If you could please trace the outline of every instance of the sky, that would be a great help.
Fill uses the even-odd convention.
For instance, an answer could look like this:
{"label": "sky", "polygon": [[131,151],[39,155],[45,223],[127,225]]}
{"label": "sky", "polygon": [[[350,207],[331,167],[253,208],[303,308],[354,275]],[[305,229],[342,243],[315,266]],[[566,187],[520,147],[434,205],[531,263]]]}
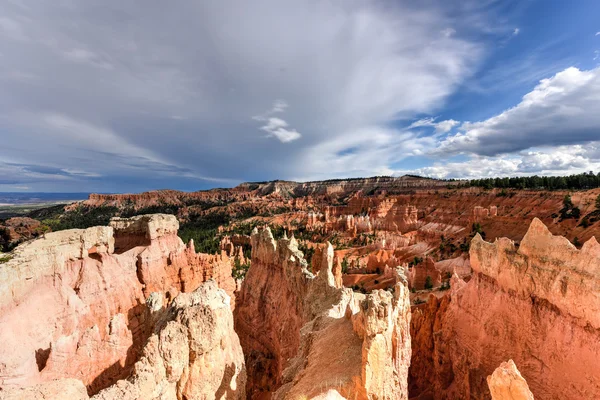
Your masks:
{"label": "sky", "polygon": [[157,189],[199,190],[215,187],[233,187],[241,182],[280,179],[304,181],[348,177],[414,174],[439,178],[470,178],[529,175],[561,175],[600,170],[600,18],[600,3],[596,0],[406,0],[253,0],[177,0],[3,0],[0,4],[0,192],[135,192]]}

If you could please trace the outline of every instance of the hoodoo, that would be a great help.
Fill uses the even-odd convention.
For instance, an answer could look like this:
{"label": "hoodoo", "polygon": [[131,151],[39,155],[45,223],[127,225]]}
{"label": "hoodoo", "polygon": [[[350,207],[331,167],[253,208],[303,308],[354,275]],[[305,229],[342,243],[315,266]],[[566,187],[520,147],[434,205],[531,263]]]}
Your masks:
{"label": "hoodoo", "polygon": [[487,381],[490,391],[493,400],[533,400],[534,398],[528,387],[527,383],[523,378],[512,360],[507,361],[509,362],[504,362],[495,370],[493,374],[487,377]]}
{"label": "hoodoo", "polygon": [[355,398],[408,399],[407,382],[410,355],[410,309],[406,281],[397,284],[391,292],[376,290],[366,296],[340,287],[333,271],[333,249],[330,244],[322,254],[321,268],[317,275],[311,274],[295,239],[274,240],[269,228],[252,233],[252,265],[238,295],[235,313],[236,327],[246,358],[249,399],[272,393],[276,399],[315,398],[325,396]]}
{"label": "hoodoo", "polygon": [[[0,400],[42,399],[149,400],[261,399],[284,400],[313,399],[528,399],[600,399],[600,246],[594,236],[600,226],[590,205],[598,194],[583,192],[574,200],[586,213],[581,223],[553,215],[562,210],[565,196],[553,193],[533,196],[529,191],[502,196],[479,190],[449,187],[403,186],[404,180],[368,180],[364,182],[324,182],[305,184],[274,182],[193,194],[165,191],[139,195],[101,195],[67,208],[61,218],[68,221],[104,208],[116,213],[106,226],[48,232],[49,226],[14,219],[6,225],[23,234],[9,246],[18,246],[0,259]],[[161,213],[119,218],[137,209],[163,207],[176,207],[178,217]],[[391,195],[374,189],[379,184],[396,193]],[[521,220],[534,214],[528,228]],[[575,240],[573,230],[588,240]],[[573,243],[558,233],[573,235]],[[197,253],[197,247],[217,254]],[[367,196],[360,187],[371,188]]]}

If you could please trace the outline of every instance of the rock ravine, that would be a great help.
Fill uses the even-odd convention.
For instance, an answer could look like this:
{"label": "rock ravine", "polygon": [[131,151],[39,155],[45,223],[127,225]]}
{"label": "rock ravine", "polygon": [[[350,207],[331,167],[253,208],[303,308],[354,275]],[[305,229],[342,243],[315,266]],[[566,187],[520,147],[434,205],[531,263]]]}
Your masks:
{"label": "rock ravine", "polygon": [[572,192],[465,187],[461,181],[440,181],[407,176],[305,182],[272,181],[242,184],[234,188],[188,193],[166,190],[138,194],[90,195],[89,200],[0,221],[0,340],[0,400],[42,399],[105,400],[304,399],[509,400],[600,399],[600,246],[596,239],[600,233],[599,189]]}

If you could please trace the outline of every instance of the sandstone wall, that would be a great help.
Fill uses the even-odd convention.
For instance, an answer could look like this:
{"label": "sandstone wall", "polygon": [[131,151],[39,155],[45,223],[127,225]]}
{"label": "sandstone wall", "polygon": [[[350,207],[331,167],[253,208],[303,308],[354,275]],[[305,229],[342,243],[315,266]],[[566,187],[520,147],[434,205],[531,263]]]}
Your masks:
{"label": "sandstone wall", "polygon": [[411,394],[420,394],[430,389],[436,399],[464,398],[485,399],[491,395],[485,380],[503,360],[512,359],[518,365],[532,392],[539,399],[587,399],[600,398],[600,340],[598,312],[600,301],[600,245],[592,238],[579,251],[564,238],[553,236],[539,220],[534,220],[519,247],[506,238],[489,244],[476,235],[471,244],[471,264],[475,273],[473,278],[466,284],[456,276],[451,281],[451,293],[439,301],[430,298],[429,303],[414,311],[412,328],[414,349],[411,370]]}
{"label": "sandstone wall", "polygon": [[[61,378],[76,378],[82,380],[91,394],[127,375],[153,328],[144,303],[151,292],[160,292],[167,300],[172,299],[180,292],[191,292],[207,279],[214,278],[231,295],[236,286],[231,275],[231,265],[225,257],[215,257],[195,253],[192,246],[185,246],[176,235],[178,223],[173,215],[150,215],[112,222],[113,226],[55,232],[16,247],[11,260],[0,265],[0,382],[0,388],[25,386]],[[128,242],[134,246],[119,253],[115,252],[115,237],[127,240],[127,232],[137,238]],[[138,245],[142,236],[147,245]]]}
{"label": "sandstone wall", "polygon": [[[166,307],[162,303],[162,294],[156,293],[148,299],[150,319],[156,320],[156,328],[145,345],[140,358],[135,364],[131,375],[125,380],[120,380],[92,397],[93,400],[170,400],[245,399],[246,375],[242,350],[238,338],[233,329],[233,317],[230,305],[230,297],[211,280],[191,293],[181,293]],[[89,400],[84,383],[76,379],[69,378],[51,381],[27,387],[0,389],[0,400]]]}
{"label": "sandstone wall", "polygon": [[154,310],[160,319],[156,332],[149,339],[143,350],[141,358],[134,366],[132,375],[126,380],[122,380],[94,396],[93,400],[177,400],[182,399],[193,400],[216,399],[245,399],[246,374],[243,355],[239,340],[233,328],[233,317],[230,305],[230,297],[211,280],[203,284],[195,292],[179,294],[166,310]]}
{"label": "sandstone wall", "polygon": [[409,285],[411,289],[420,290],[426,289],[427,284],[430,283],[432,288],[439,287],[441,284],[442,278],[440,270],[437,269],[435,263],[431,257],[426,257],[424,261],[417,264],[408,269],[408,273],[407,274]]}
{"label": "sandstone wall", "polygon": [[248,374],[248,396],[253,399],[271,395],[278,399],[317,398],[328,396],[332,398],[355,398],[406,399],[408,366],[410,355],[410,317],[408,291],[405,280],[395,286],[394,293],[378,290],[366,296],[341,287],[340,271],[333,272],[333,249],[330,244],[312,257],[321,257],[319,274],[310,273],[294,238],[275,241],[268,228],[253,233],[252,263],[237,299],[235,314],[236,327],[245,355]]}

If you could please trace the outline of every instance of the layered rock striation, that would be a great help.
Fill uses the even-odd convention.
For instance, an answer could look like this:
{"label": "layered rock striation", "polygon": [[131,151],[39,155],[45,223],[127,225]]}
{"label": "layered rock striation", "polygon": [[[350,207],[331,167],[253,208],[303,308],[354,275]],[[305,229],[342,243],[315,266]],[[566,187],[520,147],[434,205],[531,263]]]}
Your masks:
{"label": "layered rock striation", "polygon": [[456,398],[486,399],[491,395],[485,380],[503,360],[513,359],[517,364],[537,399],[554,399],[573,398],[584,399],[600,397],[600,336],[598,310],[600,303],[600,246],[593,237],[579,250],[566,239],[552,235],[541,221],[534,219],[520,245],[504,238],[491,243],[486,242],[478,235],[472,240],[470,254],[474,276],[467,284],[456,276],[452,278],[450,294],[439,300],[433,298],[414,312],[412,330],[414,348],[411,369],[411,396],[430,391],[435,399]]}
{"label": "layered rock striation", "polygon": [[139,361],[133,366],[133,372],[129,378],[118,382],[94,396],[93,400],[200,400],[212,398],[217,399],[245,399],[246,374],[243,355],[239,340],[233,328],[233,317],[230,305],[230,297],[214,283],[211,279],[192,293],[180,293],[164,311],[159,304],[153,304],[153,317],[158,319],[157,327],[145,346]]}
{"label": "layered rock striation", "polygon": [[[154,331],[146,343],[139,359],[133,367],[131,375],[125,380],[120,380],[92,397],[93,400],[201,400],[210,398],[245,399],[246,377],[243,354],[238,338],[233,329],[233,317],[230,305],[230,297],[211,280],[191,293],[181,293],[167,306],[162,305],[162,294],[156,293],[148,298],[150,318],[156,322]],[[64,399],[83,400],[90,399],[82,382],[76,379],[67,378],[42,383],[29,387],[0,389],[0,400],[60,400]]]}
{"label": "layered rock striation", "polygon": [[236,284],[231,277],[231,265],[226,258],[195,254],[192,246],[185,246],[177,236],[178,223],[174,216],[155,214],[113,221],[109,227],[69,230],[46,234],[42,238],[20,245],[13,251],[11,260],[0,265],[0,380],[0,388],[27,386],[61,378],[76,378],[83,382],[90,393],[94,393],[128,374],[154,327],[145,304],[151,292],[158,292],[167,303],[181,292],[192,292],[203,282],[212,278],[232,294]]}
{"label": "layered rock striation", "polygon": [[410,355],[410,311],[408,293],[405,280],[394,287],[393,293],[377,290],[366,296],[341,287],[340,280],[333,268],[333,249],[330,244],[315,255],[322,258],[318,275],[311,274],[294,238],[275,241],[268,228],[252,233],[252,263],[238,296],[235,312],[236,327],[246,358],[249,399],[270,396],[279,399],[314,398],[326,396],[353,398],[407,399],[407,374]]}

